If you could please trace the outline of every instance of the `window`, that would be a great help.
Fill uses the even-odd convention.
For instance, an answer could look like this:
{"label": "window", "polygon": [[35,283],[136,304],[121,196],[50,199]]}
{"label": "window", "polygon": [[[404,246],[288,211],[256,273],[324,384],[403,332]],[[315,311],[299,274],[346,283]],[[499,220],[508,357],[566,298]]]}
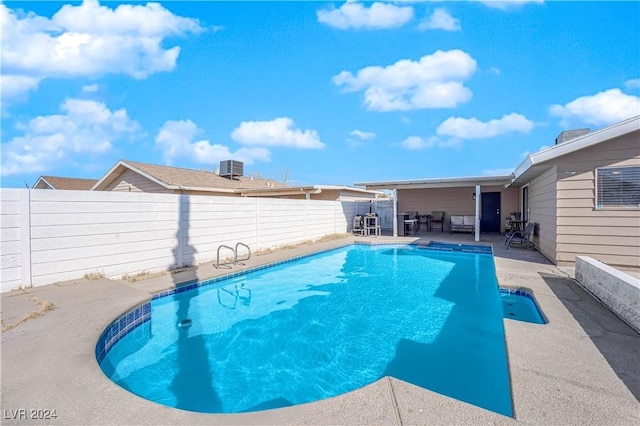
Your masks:
{"label": "window", "polygon": [[640,166],[630,166],[628,167],[614,167],[600,168],[596,169],[596,208],[620,207],[627,208],[640,207]]}

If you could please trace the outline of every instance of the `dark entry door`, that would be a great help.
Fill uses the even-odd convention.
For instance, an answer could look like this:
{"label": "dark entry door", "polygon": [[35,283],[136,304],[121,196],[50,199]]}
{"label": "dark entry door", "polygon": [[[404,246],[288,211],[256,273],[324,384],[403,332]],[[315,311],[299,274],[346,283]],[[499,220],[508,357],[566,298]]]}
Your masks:
{"label": "dark entry door", "polygon": [[482,193],[481,203],[482,201],[482,212],[480,228],[481,232],[500,232],[500,216],[501,192],[486,192],[488,193]]}

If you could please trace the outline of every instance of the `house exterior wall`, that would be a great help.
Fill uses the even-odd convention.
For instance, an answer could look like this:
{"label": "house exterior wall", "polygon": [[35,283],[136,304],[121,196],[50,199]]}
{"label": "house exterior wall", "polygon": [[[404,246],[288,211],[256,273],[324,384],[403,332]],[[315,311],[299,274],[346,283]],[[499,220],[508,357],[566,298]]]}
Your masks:
{"label": "house exterior wall", "polygon": [[114,277],[167,270],[180,266],[215,260],[219,245],[235,246],[239,241],[248,244],[253,252],[316,239],[329,235],[349,232],[356,206],[353,202],[226,197],[92,191],[47,191],[23,189],[0,189],[1,246],[0,292],[22,287],[37,286],[94,275]]}
{"label": "house exterior wall", "polygon": [[227,197],[240,197],[240,193],[226,192],[204,191],[195,191],[187,190],[188,191],[175,190],[171,191],[171,193],[177,194],[196,195],[206,196]]}
{"label": "house exterior wall", "polygon": [[[445,211],[445,230],[448,230],[448,226],[451,215],[475,215],[475,201],[472,197],[476,187],[449,187],[447,188],[401,189],[397,191],[399,213],[408,212],[417,212],[421,214],[430,214],[434,211]],[[514,188],[505,188],[501,186],[481,186],[481,192],[501,192],[501,232],[504,232],[505,221],[511,212],[518,211],[518,190]]]}
{"label": "house exterior wall", "polygon": [[48,190],[55,189],[53,188],[45,182],[41,180],[37,184],[33,189],[50,189]]}
{"label": "house exterior wall", "polygon": [[105,189],[105,191],[122,192],[134,192],[157,193],[171,193],[172,191],[163,187],[155,182],[131,170],[127,170],[121,175]]}
{"label": "house exterior wall", "polygon": [[[528,221],[537,224],[535,230],[532,240],[534,244],[542,254],[552,261],[556,260],[556,246],[557,222],[556,215],[557,203],[556,178],[557,174],[556,167],[551,167],[550,169],[533,180],[529,183],[528,196]],[[520,187],[520,203],[522,203],[522,192]]]}
{"label": "house exterior wall", "polygon": [[596,209],[596,201],[595,186],[596,182],[595,169],[599,167],[622,166],[640,166],[640,132],[636,131],[618,138],[590,147],[557,159],[557,263],[563,265],[574,265],[576,255],[586,255],[610,265],[640,267],[640,207],[632,208],[612,208]]}

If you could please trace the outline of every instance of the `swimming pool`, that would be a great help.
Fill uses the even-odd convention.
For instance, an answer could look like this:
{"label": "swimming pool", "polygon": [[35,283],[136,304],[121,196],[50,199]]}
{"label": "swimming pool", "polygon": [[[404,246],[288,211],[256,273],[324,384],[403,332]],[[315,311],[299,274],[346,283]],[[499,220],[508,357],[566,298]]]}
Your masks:
{"label": "swimming pool", "polygon": [[503,314],[492,256],[487,254],[440,251],[405,245],[352,245],[225,279],[155,299],[115,322],[103,335],[96,349],[101,368],[117,384],[138,395],[161,404],[193,411],[231,413],[281,407],[328,398],[360,388],[385,376],[391,376],[508,416],[513,416],[502,318]]}

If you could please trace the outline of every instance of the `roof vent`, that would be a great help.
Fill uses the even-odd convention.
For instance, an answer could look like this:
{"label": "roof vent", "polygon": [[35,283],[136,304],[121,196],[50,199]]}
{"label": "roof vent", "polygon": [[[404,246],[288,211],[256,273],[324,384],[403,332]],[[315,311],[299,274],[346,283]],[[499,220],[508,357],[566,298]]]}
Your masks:
{"label": "roof vent", "polygon": [[561,132],[555,140],[555,145],[558,145],[584,135],[590,133],[590,128],[582,128],[584,129],[579,129],[564,131]]}
{"label": "roof vent", "polygon": [[243,176],[243,162],[232,160],[220,161],[220,171],[219,175],[222,177],[227,177],[233,179],[234,177]]}

